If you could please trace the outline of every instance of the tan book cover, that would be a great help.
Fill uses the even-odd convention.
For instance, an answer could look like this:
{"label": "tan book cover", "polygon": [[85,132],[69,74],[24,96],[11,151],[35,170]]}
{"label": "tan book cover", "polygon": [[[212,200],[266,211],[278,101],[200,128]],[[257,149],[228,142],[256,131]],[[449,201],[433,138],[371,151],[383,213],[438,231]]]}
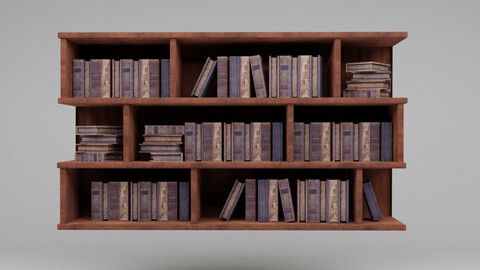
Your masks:
{"label": "tan book cover", "polygon": [[225,144],[226,150],[226,157],[225,161],[232,161],[232,124],[230,123],[228,124],[226,124],[226,146]]}
{"label": "tan book cover", "polygon": [[249,62],[250,57],[246,56],[240,56],[240,97],[243,98],[249,98],[250,96],[250,60]]}
{"label": "tan book cover", "polygon": [[209,74],[214,64],[214,60],[210,59],[208,62],[206,67],[202,75],[193,95],[198,97],[206,82]]}
{"label": "tan book cover", "polygon": [[297,179],[297,204],[298,222],[305,222],[306,220],[306,201],[305,182],[306,181]]}
{"label": "tan book cover", "polygon": [[321,222],[325,222],[326,220],[326,181],[322,180],[321,182],[320,180],[320,220]]}
{"label": "tan book cover", "polygon": [[222,161],[222,153],[223,155],[222,148],[222,123],[220,122],[215,122],[213,125],[213,160],[211,161]]}
{"label": "tan book cover", "polygon": [[138,221],[138,183],[133,183],[132,186],[132,206],[131,204],[132,210],[132,220],[137,221]]}
{"label": "tan book cover", "polygon": [[297,66],[298,72],[298,97],[302,98],[306,98],[311,97],[310,93],[311,89],[311,80],[310,76],[311,66],[311,55],[301,55],[299,56],[298,57],[298,68]]}
{"label": "tan book cover", "polygon": [[111,68],[111,61],[107,59],[103,59],[102,62],[102,76],[101,81],[102,97],[105,98],[110,98],[111,96],[111,85],[112,87],[111,76],[112,73]]}
{"label": "tan book cover", "polygon": [[340,124],[339,123],[335,123],[335,150],[335,161],[340,161],[340,128]]}
{"label": "tan book cover", "polygon": [[369,161],[371,160],[370,155],[370,123],[368,122],[360,122],[359,125],[359,134],[361,130],[361,132],[360,136],[361,140],[360,145],[361,149],[359,149],[359,155],[360,161]]}
{"label": "tan book cover", "polygon": [[354,135],[354,143],[353,147],[354,155],[354,161],[359,161],[359,126],[358,124],[354,124],[353,137]]}
{"label": "tan book cover", "polygon": [[221,217],[221,218],[226,219],[228,219],[228,216],[231,215],[232,208],[234,207],[236,199],[239,195],[239,194],[242,189],[242,183],[237,181],[235,186],[233,189],[233,191],[229,197],[229,199],[224,209],[223,214]]}
{"label": "tan book cover", "polygon": [[251,153],[251,142],[250,144],[251,139],[250,128],[250,124],[245,123],[245,159],[246,161],[250,161]]}
{"label": "tan book cover", "polygon": [[327,222],[334,223],[336,223],[340,222],[339,211],[339,198],[340,186],[339,184],[340,180],[334,180],[328,179],[327,182],[328,201],[327,203],[328,211]]}
{"label": "tan book cover", "polygon": [[305,122],[304,137],[304,145],[305,161],[310,161],[310,124],[306,123]]}
{"label": "tan book cover", "polygon": [[252,143],[251,141],[252,146],[251,151],[251,161],[261,161],[261,123],[259,122],[252,122],[251,125],[251,131],[252,135],[251,137]]}
{"label": "tan book cover", "polygon": [[347,181],[340,181],[340,209],[340,215],[341,213],[340,220],[342,222],[346,222],[347,220]]}
{"label": "tan book cover", "polygon": [[321,157],[321,161],[332,161],[331,156],[331,123],[329,122],[323,122],[322,125],[322,133],[321,142],[322,148]]}
{"label": "tan book cover", "polygon": [[318,58],[317,56],[313,56],[312,59],[312,68],[311,66],[312,72],[312,93],[312,97],[318,97],[318,71],[317,73],[318,67]]}
{"label": "tan book cover", "polygon": [[271,222],[278,222],[278,193],[278,180],[274,179],[268,179],[268,203],[269,201],[268,208],[269,206],[268,213],[268,221]]}
{"label": "tan book cover", "polygon": [[120,97],[120,61],[116,60],[115,62],[114,60],[114,80],[115,78],[114,85],[114,93],[113,97],[118,98]]}
{"label": "tan book cover", "polygon": [[292,57],[292,97],[298,97],[298,58],[296,57]]}
{"label": "tan book cover", "polygon": [[151,189],[152,197],[151,195],[152,203],[151,201],[152,211],[152,220],[157,220],[157,183],[153,182],[152,185]]}
{"label": "tan book cover", "polygon": [[151,142],[170,143],[183,144],[182,139],[183,139],[183,135],[180,135],[176,136],[145,136],[144,138],[144,142],[149,143],[147,142]]}
{"label": "tan book cover", "polygon": [[197,161],[201,161],[202,157],[202,141],[201,137],[202,133],[202,125],[200,124],[196,124],[196,159]]}
{"label": "tan book cover", "polygon": [[88,98],[90,97],[90,61],[85,61],[85,97]]}
{"label": "tan book cover", "polygon": [[138,98],[139,96],[139,61],[136,60],[134,61],[133,74],[134,79],[133,77],[134,84],[133,88],[134,90],[133,97]]}
{"label": "tan book cover", "polygon": [[140,84],[139,84],[141,96],[143,98],[148,98],[150,97],[149,84],[150,84],[149,79],[150,70],[149,69],[149,60],[147,59],[140,59],[139,62]]}
{"label": "tan book cover", "polygon": [[103,220],[108,220],[108,183],[103,183]]}
{"label": "tan book cover", "polygon": [[277,58],[275,57],[270,57],[270,67],[269,71],[270,91],[270,97],[274,98],[278,97],[277,92],[278,92],[277,83]]}
{"label": "tan book cover", "polygon": [[129,183],[127,182],[120,182],[120,220],[123,221],[128,221],[129,219]]}
{"label": "tan book cover", "polygon": [[158,213],[157,220],[160,221],[167,221],[168,219],[168,199],[167,186],[167,182],[157,182],[158,187],[158,202],[157,209]]}

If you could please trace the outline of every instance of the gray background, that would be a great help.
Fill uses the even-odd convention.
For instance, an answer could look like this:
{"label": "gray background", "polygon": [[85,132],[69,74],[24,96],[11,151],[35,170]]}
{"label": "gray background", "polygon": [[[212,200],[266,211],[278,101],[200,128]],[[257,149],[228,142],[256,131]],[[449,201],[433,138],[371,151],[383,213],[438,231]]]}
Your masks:
{"label": "gray background", "polygon": [[[478,269],[480,259],[473,256],[480,252],[478,191],[479,115],[478,63],[479,57],[479,7],[475,1],[300,1],[124,1],[8,1],[0,0],[0,76],[1,80],[0,101],[0,167],[0,269],[155,269],[354,269],[454,269]],[[409,37],[394,48],[394,96],[409,97],[405,110],[405,157],[407,169],[393,171],[393,216],[407,224],[407,232],[289,231],[285,232],[245,231],[56,231],[59,220],[59,171],[56,167],[56,161],[72,160],[74,153],[74,107],[56,104],[60,93],[60,44],[56,34],[61,31],[287,31],[408,31]]]}

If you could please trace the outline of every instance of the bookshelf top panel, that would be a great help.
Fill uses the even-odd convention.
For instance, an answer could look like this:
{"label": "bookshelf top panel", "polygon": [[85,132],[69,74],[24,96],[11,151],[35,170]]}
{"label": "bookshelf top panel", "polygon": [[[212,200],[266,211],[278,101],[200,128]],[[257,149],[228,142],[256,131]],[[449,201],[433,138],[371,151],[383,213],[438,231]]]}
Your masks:
{"label": "bookshelf top panel", "polygon": [[102,44],[106,45],[111,44],[168,44],[170,39],[176,39],[182,44],[200,44],[219,43],[223,44],[234,43],[257,43],[308,42],[329,43],[336,39],[341,39],[346,46],[362,46],[385,47],[391,47],[408,37],[408,32],[59,32],[57,36],[61,39],[66,39],[78,44]]}

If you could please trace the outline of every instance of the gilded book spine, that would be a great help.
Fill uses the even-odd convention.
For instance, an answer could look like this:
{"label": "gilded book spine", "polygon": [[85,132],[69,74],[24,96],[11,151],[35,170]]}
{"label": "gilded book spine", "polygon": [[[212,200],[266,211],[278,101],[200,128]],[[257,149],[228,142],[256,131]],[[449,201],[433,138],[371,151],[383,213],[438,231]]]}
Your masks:
{"label": "gilded book spine", "polygon": [[289,98],[287,97],[292,97],[292,57],[290,56],[278,56],[278,73],[279,75],[278,80],[279,96],[280,98],[284,97]]}
{"label": "gilded book spine", "polygon": [[241,56],[240,59],[240,97],[243,98],[249,98],[250,96],[250,64],[249,57],[247,56]]}
{"label": "gilded book spine", "polygon": [[241,122],[236,122],[232,123],[232,129],[233,138],[232,143],[233,157],[232,161],[245,161],[245,123]]}
{"label": "gilded book spine", "polygon": [[293,207],[292,197],[288,179],[281,179],[279,180],[278,181],[278,186],[282,205],[285,222],[294,222],[295,220],[295,215]]}
{"label": "gilded book spine", "polygon": [[256,96],[258,98],[262,98],[267,97],[267,94],[265,80],[263,70],[263,63],[262,59],[260,55],[255,55],[250,57],[250,59],[252,74],[254,85]]}
{"label": "gilded book spine", "polygon": [[228,96],[228,57],[226,56],[219,56],[217,59],[217,97],[222,98],[227,98]]}
{"label": "gilded book spine", "polygon": [[91,217],[92,221],[102,221],[103,219],[103,184],[102,182],[92,181],[91,184]]}

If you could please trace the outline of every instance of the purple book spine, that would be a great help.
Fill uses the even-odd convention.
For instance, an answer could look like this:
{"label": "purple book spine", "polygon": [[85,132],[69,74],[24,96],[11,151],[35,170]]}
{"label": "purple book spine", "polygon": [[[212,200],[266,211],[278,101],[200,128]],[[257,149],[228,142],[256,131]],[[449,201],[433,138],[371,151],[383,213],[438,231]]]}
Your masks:
{"label": "purple book spine", "polygon": [[380,125],[381,148],[381,161],[391,161],[393,160],[392,149],[392,132],[393,134],[392,127],[392,123],[390,122],[381,122]]}
{"label": "purple book spine", "polygon": [[213,132],[214,126],[213,128],[213,123],[202,123],[202,161],[213,161]]}
{"label": "purple book spine", "polygon": [[363,192],[367,203],[367,207],[373,220],[373,221],[377,221],[381,219],[382,219],[381,213],[376,198],[371,182],[367,182],[363,184]]}
{"label": "purple book spine", "polygon": [[346,223],[349,223],[350,219],[350,198],[349,200],[350,194],[350,182],[347,178],[346,183],[346,208]]}
{"label": "purple book spine", "polygon": [[184,149],[184,155],[185,161],[196,161],[196,123],[194,122],[186,122],[185,125],[185,135],[184,142],[185,140]]}
{"label": "purple book spine", "polygon": [[343,122],[341,123],[340,123],[341,145],[341,157],[341,161],[353,161],[353,126],[354,126],[353,122]]}
{"label": "purple book spine", "polygon": [[267,122],[263,122],[262,124],[261,122],[261,161],[271,161],[271,146],[272,148],[271,139],[271,123]]}
{"label": "purple book spine", "polygon": [[190,219],[190,193],[189,191],[190,187],[189,182],[179,182],[179,220],[182,221],[189,221]]}
{"label": "purple book spine", "polygon": [[120,81],[121,97],[126,97],[130,98],[133,97],[134,78],[133,77],[133,64],[134,64],[132,59],[121,59],[120,62]]}
{"label": "purple book spine", "polygon": [[222,98],[227,98],[228,96],[228,57],[224,56],[217,57],[217,97]]}
{"label": "purple book spine", "polygon": [[268,197],[267,180],[263,179],[260,179],[256,182],[258,182],[258,222],[268,222]]}
{"label": "purple book spine", "polygon": [[240,64],[240,57],[238,56],[230,56],[229,67],[230,74],[229,75],[229,97],[233,97],[236,98],[240,97],[240,72],[239,68]]}
{"label": "purple book spine", "polygon": [[94,181],[92,182],[91,183],[91,220],[94,221],[102,221],[103,219],[103,183]]}
{"label": "purple book spine", "polygon": [[170,97],[170,59],[161,59],[160,62],[161,68],[161,80],[160,78],[161,86],[161,97]]}
{"label": "purple book spine", "polygon": [[256,221],[256,186],[255,179],[246,179],[245,182],[245,203],[246,201],[245,210],[245,220],[248,221],[252,221],[250,222]]}
{"label": "purple book spine", "polygon": [[95,59],[90,61],[90,97],[93,98],[97,98],[102,97],[102,60]]}
{"label": "purple book spine", "polygon": [[318,65],[317,69],[318,75],[317,84],[318,82],[318,96],[319,98],[324,96],[323,87],[323,59],[321,55],[318,55],[317,57]]}
{"label": "purple book spine", "polygon": [[139,182],[139,194],[138,198],[139,202],[138,201],[139,209],[139,216],[138,220],[141,221],[151,221],[152,219],[152,194],[151,190],[152,186],[151,182]]}
{"label": "purple book spine", "polygon": [[295,122],[294,125],[294,161],[305,161],[304,146],[304,126],[305,126],[303,122]]}
{"label": "purple book spine", "polygon": [[272,156],[273,160],[271,161],[283,161],[283,123],[281,122],[273,122],[272,125]]}
{"label": "purple book spine", "polygon": [[380,161],[380,127],[379,122],[374,122],[370,123],[370,161]]}
{"label": "purple book spine", "polygon": [[168,191],[167,192],[168,196],[167,201],[168,199],[168,214],[167,212],[168,217],[168,221],[177,221],[178,219],[178,211],[177,207],[178,207],[177,203],[178,199],[177,188],[177,182],[169,182],[168,181],[167,186]]}
{"label": "purple book spine", "polygon": [[120,192],[121,194],[120,186],[120,182],[109,182],[108,185],[108,219],[109,221],[114,220],[120,220]]}
{"label": "purple book spine", "polygon": [[159,59],[153,59],[149,60],[149,97],[152,98],[156,98],[160,97],[160,63]]}
{"label": "purple book spine", "polygon": [[310,123],[310,158],[311,161],[321,161],[322,159],[322,137],[321,139],[322,133],[322,124],[317,122],[317,123],[311,122],[313,123]]}
{"label": "purple book spine", "polygon": [[263,70],[263,63],[262,59],[260,55],[250,56],[250,62],[255,91],[257,99],[258,98],[268,97],[267,96],[267,94],[265,80]]}
{"label": "purple book spine", "polygon": [[73,62],[73,97],[85,97],[85,60],[81,59],[74,59]]}
{"label": "purple book spine", "polygon": [[292,57],[290,56],[278,56],[278,63],[279,61],[278,70],[279,77],[276,79],[278,79],[279,89],[279,97],[281,98],[285,98],[292,97]]}
{"label": "purple book spine", "polygon": [[232,145],[233,157],[232,161],[245,161],[245,123],[243,122],[233,122],[232,125]]}

